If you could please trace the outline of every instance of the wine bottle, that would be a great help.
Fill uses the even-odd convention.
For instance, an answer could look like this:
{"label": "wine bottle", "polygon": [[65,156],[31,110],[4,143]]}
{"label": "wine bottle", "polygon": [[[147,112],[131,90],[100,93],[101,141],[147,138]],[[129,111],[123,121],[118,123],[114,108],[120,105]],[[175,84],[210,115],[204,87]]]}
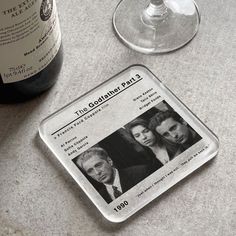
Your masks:
{"label": "wine bottle", "polygon": [[61,41],[61,35],[58,17],[55,0],[1,0],[0,7],[0,103],[11,103],[24,101],[37,95],[50,88],[56,81],[62,65],[63,57]]}

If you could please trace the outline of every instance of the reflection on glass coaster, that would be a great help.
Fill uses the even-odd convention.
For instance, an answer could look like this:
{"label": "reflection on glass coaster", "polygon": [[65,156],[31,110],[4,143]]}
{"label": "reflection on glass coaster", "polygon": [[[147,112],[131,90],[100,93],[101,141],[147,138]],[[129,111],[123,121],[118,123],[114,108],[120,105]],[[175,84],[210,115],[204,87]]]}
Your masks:
{"label": "reflection on glass coaster", "polygon": [[57,158],[100,211],[110,222],[122,222],[185,177],[217,155],[219,145],[217,137],[167,88],[155,76],[149,69],[141,65],[133,65],[108,80],[102,84],[41,121],[39,132],[41,137]]}

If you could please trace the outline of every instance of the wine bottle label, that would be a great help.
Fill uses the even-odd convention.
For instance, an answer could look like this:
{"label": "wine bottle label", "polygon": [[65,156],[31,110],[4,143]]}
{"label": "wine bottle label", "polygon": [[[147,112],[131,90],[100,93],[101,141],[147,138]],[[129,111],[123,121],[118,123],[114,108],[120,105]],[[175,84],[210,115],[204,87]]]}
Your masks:
{"label": "wine bottle label", "polygon": [[59,50],[61,43],[61,35],[55,0],[2,0],[0,7],[0,54],[1,58],[0,69],[0,79],[2,78],[3,83],[10,83],[20,81],[28,78],[36,74],[46,67],[53,59]]}

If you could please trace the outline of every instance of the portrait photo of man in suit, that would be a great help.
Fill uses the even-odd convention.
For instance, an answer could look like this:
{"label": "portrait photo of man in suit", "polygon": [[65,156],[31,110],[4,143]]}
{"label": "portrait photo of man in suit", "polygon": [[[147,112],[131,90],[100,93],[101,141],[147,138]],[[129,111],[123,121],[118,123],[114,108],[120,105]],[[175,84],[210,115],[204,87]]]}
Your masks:
{"label": "portrait photo of man in suit", "polygon": [[92,147],[77,157],[75,158],[74,162],[82,171],[96,182],[98,183],[100,187],[95,189],[97,190],[107,203],[109,203],[120,196],[141,181],[151,174],[150,172],[150,168],[144,165],[138,165],[118,170],[114,165],[113,161],[109,156],[105,149],[98,147]]}

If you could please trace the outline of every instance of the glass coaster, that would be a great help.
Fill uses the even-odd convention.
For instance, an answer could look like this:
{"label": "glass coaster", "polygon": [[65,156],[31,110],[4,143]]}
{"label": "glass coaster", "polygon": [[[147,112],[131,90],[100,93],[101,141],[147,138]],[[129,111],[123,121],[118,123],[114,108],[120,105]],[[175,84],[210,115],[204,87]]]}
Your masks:
{"label": "glass coaster", "polygon": [[218,138],[146,67],[142,65],[134,65],[129,67],[95,88],[49,116],[41,122],[39,129],[40,136],[57,158],[100,211],[110,222],[121,222],[125,220],[154,199],[215,156],[219,148]]}

